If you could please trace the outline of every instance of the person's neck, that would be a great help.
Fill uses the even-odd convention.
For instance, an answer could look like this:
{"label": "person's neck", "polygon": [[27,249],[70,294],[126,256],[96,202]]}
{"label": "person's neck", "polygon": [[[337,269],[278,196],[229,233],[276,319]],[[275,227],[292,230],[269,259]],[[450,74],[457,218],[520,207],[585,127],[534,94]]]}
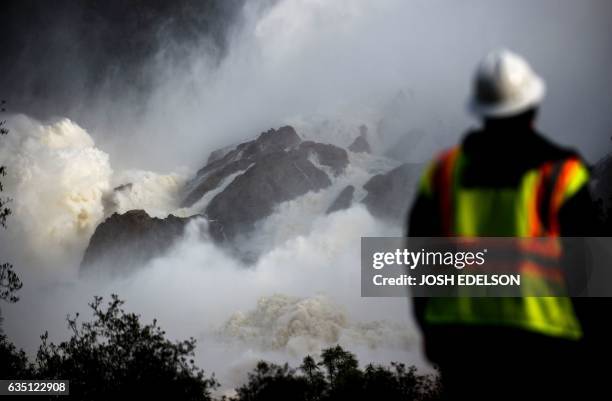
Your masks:
{"label": "person's neck", "polygon": [[533,133],[534,129],[534,125],[532,121],[524,122],[526,121],[499,120],[488,120],[484,122],[483,130],[487,131],[496,132],[506,132],[514,134],[513,135]]}

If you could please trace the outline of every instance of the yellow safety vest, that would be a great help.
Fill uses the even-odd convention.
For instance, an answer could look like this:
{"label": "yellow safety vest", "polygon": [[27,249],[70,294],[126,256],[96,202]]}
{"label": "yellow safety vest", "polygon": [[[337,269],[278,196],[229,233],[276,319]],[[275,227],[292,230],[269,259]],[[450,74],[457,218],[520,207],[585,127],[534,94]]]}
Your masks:
{"label": "yellow safety vest", "polygon": [[[549,258],[560,258],[560,252],[558,212],[564,203],[589,182],[588,169],[575,157],[553,162],[548,162],[524,173],[517,188],[465,188],[461,186],[461,176],[463,167],[467,161],[459,146],[444,153],[429,166],[422,178],[419,191],[421,195],[439,203],[443,235],[454,237],[470,237],[487,236],[533,238],[548,237],[559,251],[554,253],[555,246],[544,251]],[[429,298],[425,310],[425,321],[429,324],[464,324],[506,326],[519,328],[551,336],[577,340],[582,337],[582,330],[575,313],[570,299],[563,296],[522,297],[492,298],[459,297],[455,298]],[[525,263],[521,268],[523,275],[527,277],[530,286],[564,285],[560,263],[555,271],[547,270],[546,274],[534,264]]]}

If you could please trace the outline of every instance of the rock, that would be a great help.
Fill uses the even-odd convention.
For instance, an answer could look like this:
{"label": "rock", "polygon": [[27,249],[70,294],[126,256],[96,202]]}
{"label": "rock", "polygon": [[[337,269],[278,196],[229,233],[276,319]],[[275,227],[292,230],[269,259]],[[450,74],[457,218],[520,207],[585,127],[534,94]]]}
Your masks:
{"label": "rock", "polygon": [[231,145],[212,151],[210,154],[207,160],[206,165],[209,165],[216,161],[221,159],[224,157],[230,152],[236,148],[236,145]]}
{"label": "rock", "polygon": [[353,142],[348,148],[351,151],[357,153],[371,153],[371,148],[369,143],[367,140],[367,127],[363,124],[360,128],[360,134]]}
{"label": "rock", "polygon": [[171,215],[163,219],[151,217],[143,210],[132,210],[122,214],[114,213],[97,227],[85,252],[81,265],[81,269],[90,269],[99,264],[104,264],[105,271],[117,273],[132,271],[135,266],[142,265],[156,256],[160,255],[169,249],[177,238],[183,234],[184,227],[192,218],[181,218]]}
{"label": "rock", "polygon": [[284,126],[277,130],[271,129],[261,134],[256,140],[239,146],[239,148],[244,145],[243,157],[250,158],[261,156],[279,151],[288,149],[295,146],[301,142],[301,138],[297,134],[293,127],[289,126]]}
{"label": "rock", "polygon": [[225,241],[234,238],[238,233],[246,234],[253,229],[255,222],[271,214],[275,206],[281,202],[291,200],[312,190],[319,190],[332,184],[326,173],[316,167],[308,158],[307,152],[299,150],[274,152],[259,160],[243,174],[237,177],[220,193],[213,198],[206,209],[205,214],[211,223],[210,228],[211,236],[218,241]]}
{"label": "rock", "polygon": [[317,158],[318,163],[330,168],[335,176],[336,176],[342,173],[349,164],[347,151],[331,144],[324,144],[311,141],[304,141],[299,145],[299,150],[306,153],[306,157],[313,155]]}
{"label": "rock", "polygon": [[197,184],[193,186],[193,187],[184,200],[182,204],[183,207],[190,207],[200,199],[208,192],[218,187],[224,179],[237,172],[247,169],[253,162],[247,159],[239,159],[241,160],[232,161],[218,168],[211,170],[204,176],[200,177]]}
{"label": "rock", "polygon": [[298,145],[302,141],[293,128],[289,126],[285,126],[275,130],[272,129],[259,135],[257,139],[247,142],[241,144],[232,149],[225,148],[214,151],[209,156],[207,165],[197,172],[196,177],[188,187],[189,190],[182,204],[183,207],[190,207],[205,194],[209,191],[215,188],[227,177],[239,171],[244,170],[254,162],[267,154],[288,149]]}
{"label": "rock", "polygon": [[334,201],[327,210],[326,214],[334,213],[333,212],[346,209],[350,207],[352,203],[355,189],[354,185],[350,185],[345,187]]}
{"label": "rock", "polygon": [[[284,126],[277,130],[271,129],[262,133],[254,140],[239,144],[234,149],[229,151],[225,148],[211,152],[208,164],[197,172],[197,176],[202,176],[233,161],[243,159],[252,160],[259,156],[293,147],[299,144],[301,140],[292,126]],[[224,153],[224,156],[219,156]]]}
{"label": "rock", "polygon": [[363,187],[368,193],[363,202],[373,216],[389,221],[403,225],[412,202],[416,188],[422,169],[422,165],[418,164],[405,163],[394,169],[386,173],[373,176]]}
{"label": "rock", "polygon": [[[245,260],[254,261],[257,255],[252,256],[240,248],[238,241],[233,241],[240,235],[248,236],[260,221],[272,214],[280,203],[295,199],[311,191],[317,191],[331,186],[333,176],[342,175],[349,163],[347,150],[332,145],[301,140],[293,128],[288,126],[262,133],[254,140],[212,152],[208,158],[208,162],[187,186],[182,207],[193,207],[194,212],[207,218],[210,237],[229,251]],[[106,270],[127,271],[135,266],[144,264],[154,257],[166,252],[181,235],[190,218],[179,218],[171,215],[164,219],[152,218],[140,209],[121,214],[114,214],[98,226],[85,253],[82,263],[83,268],[89,268],[102,261]],[[347,207],[352,200],[354,190],[352,186],[339,202],[336,207]],[[208,193],[212,199],[208,203],[200,206],[197,202]],[[124,188],[115,188],[120,191]]]}
{"label": "rock", "polygon": [[208,192],[219,187],[224,180],[231,175],[241,171],[225,188],[212,199],[202,212],[206,215],[210,222],[209,229],[214,240],[221,241],[231,240],[240,233],[247,234],[253,229],[256,222],[270,215],[279,203],[294,199],[310,191],[316,191],[331,185],[330,178],[321,166],[332,175],[336,176],[344,172],[349,163],[347,150],[332,145],[301,140],[293,128],[288,126],[262,133],[257,139],[239,145],[232,149],[213,152],[209,158],[211,162],[201,169],[191,185],[182,206],[192,206]]}

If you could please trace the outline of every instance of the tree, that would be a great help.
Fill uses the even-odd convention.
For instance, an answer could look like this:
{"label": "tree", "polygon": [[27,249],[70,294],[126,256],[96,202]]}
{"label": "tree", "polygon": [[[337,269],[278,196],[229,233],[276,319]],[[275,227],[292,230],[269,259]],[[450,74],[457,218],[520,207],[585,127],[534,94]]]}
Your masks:
{"label": "tree", "polygon": [[253,372],[248,374],[248,382],[236,390],[237,396],[232,400],[249,401],[268,401],[285,400],[306,401],[309,387],[305,377],[297,376],[295,370],[290,368],[287,364],[281,365],[260,361],[257,365]]}
{"label": "tree", "polygon": [[355,355],[348,351],[345,351],[341,346],[337,345],[336,347],[329,348],[322,351],[320,366],[324,366],[327,372],[328,388],[326,398],[331,399],[357,399],[361,395],[363,376],[363,372],[358,369],[359,364]]}
{"label": "tree", "polygon": [[309,355],[304,358],[300,369],[304,374],[308,384],[308,389],[306,395],[306,400],[317,400],[324,391],[326,391],[327,385],[324,374],[320,370],[319,366],[315,360]]}
{"label": "tree", "polygon": [[0,300],[1,300],[13,303],[18,301],[19,298],[14,293],[22,287],[22,283],[17,274],[14,272],[12,264],[8,263],[2,263],[0,266]]}
{"label": "tree", "polygon": [[[12,264],[6,262],[1,264],[0,265],[0,300],[14,303],[18,301],[18,297],[14,294],[23,286],[17,274],[14,272]],[[0,197],[0,226],[6,229],[6,222],[7,218],[11,213],[11,209],[6,206],[10,202],[9,198]],[[6,121],[0,121],[0,136],[7,135],[9,131],[5,126]],[[0,165],[0,177],[4,177],[6,174],[6,168],[4,165]],[[5,101],[4,100],[0,102],[1,106],[0,111],[4,112]],[[0,193],[4,190],[1,179],[0,181]]]}
{"label": "tree", "polygon": [[0,376],[4,379],[31,379],[34,374],[34,366],[29,361],[24,351],[16,348],[8,339],[4,333],[0,330]]}
{"label": "tree", "polygon": [[84,400],[103,400],[127,398],[142,399],[210,400],[212,391],[219,385],[213,376],[208,377],[194,364],[195,339],[173,342],[165,338],[165,333],[154,319],[152,324],[142,325],[138,315],[122,310],[123,301],[113,294],[107,306],[103,309],[101,297],[95,297],[90,305],[95,320],[78,324],[78,314],[73,318],[67,318],[72,335],[70,339],[57,345],[49,342],[47,333],[41,336],[42,342],[36,357],[36,376],[47,379],[70,379],[70,394]]}
{"label": "tree", "polygon": [[[343,400],[408,400],[427,401],[440,399],[440,386],[436,377],[429,375],[419,375],[415,367],[406,368],[404,364],[392,363],[390,367],[369,365],[363,370],[359,369],[359,364],[355,355],[338,346],[322,350],[318,364],[312,356],[306,356],[297,371],[286,365],[277,365],[261,361],[249,375],[247,383],[238,389],[233,401],[288,400],[328,401]],[[323,366],[325,373],[320,370]]]}
{"label": "tree", "polygon": [[358,369],[358,362],[354,355],[338,345],[337,346],[323,350],[321,357],[322,361],[318,364],[325,367],[327,371],[327,377],[332,387],[335,385],[336,381],[341,374],[345,375]]}
{"label": "tree", "polygon": [[435,400],[440,398],[441,394],[441,388],[436,377],[429,375],[419,375],[415,366],[407,367],[401,363],[392,362],[390,368],[370,364],[366,368],[364,373],[363,394],[363,399],[376,399],[380,394],[384,394],[384,399],[389,400]]}
{"label": "tree", "polygon": [[[33,367],[28,361],[25,352],[16,348],[7,338],[2,329],[2,317],[0,308],[0,362],[0,377],[5,378],[27,378],[32,372]],[[0,300],[13,303],[18,301],[18,297],[15,294],[22,286],[20,279],[14,271],[11,263],[0,263]],[[0,196],[0,226],[6,229],[6,221],[11,212],[7,205],[11,200]],[[7,135],[9,131],[5,126],[5,121],[0,121],[0,136]],[[0,164],[0,177],[6,176],[6,167]],[[0,112],[4,112],[5,101],[0,101]],[[0,193],[5,189],[0,179]]]}

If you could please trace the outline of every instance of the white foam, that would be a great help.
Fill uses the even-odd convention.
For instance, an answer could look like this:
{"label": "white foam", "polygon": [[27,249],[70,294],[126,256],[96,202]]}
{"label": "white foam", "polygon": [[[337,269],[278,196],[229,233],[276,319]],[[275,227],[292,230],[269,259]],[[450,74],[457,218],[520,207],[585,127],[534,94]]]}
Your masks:
{"label": "white foam", "polygon": [[5,183],[6,191],[15,201],[11,204],[14,214],[9,228],[20,238],[20,247],[29,250],[30,256],[47,266],[56,266],[67,259],[73,263],[79,257],[95,227],[104,215],[102,198],[109,189],[112,173],[108,155],[95,147],[94,142],[87,132],[70,120],[63,119],[51,124],[41,124],[24,116],[17,116],[11,120],[11,132],[3,141],[0,153],[8,171]]}

